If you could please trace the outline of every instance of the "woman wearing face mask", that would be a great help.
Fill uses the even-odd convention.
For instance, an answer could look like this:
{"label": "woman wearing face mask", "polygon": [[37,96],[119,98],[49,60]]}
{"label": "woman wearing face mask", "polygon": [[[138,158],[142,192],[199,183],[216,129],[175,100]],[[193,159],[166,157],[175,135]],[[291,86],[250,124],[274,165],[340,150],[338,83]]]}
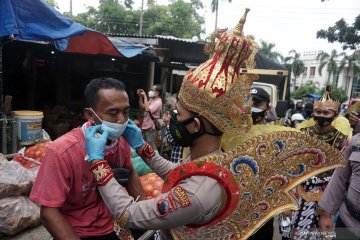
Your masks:
{"label": "woman wearing face mask", "polygon": [[[331,97],[331,90],[329,87],[320,100],[314,102],[313,119],[304,121],[297,127],[303,132],[308,135],[315,137],[320,140],[326,142],[338,150],[342,150],[351,131],[350,125],[346,119],[342,118],[338,118],[338,111],[340,103]],[[309,239],[311,236],[315,239],[321,239],[320,235],[316,238],[310,234],[306,235],[306,231],[309,229],[319,232],[319,223],[318,202],[326,186],[331,179],[332,171],[313,177],[297,187],[298,198],[300,205],[300,210],[287,214],[291,216],[291,231],[287,232],[282,232],[283,239]],[[305,234],[296,235],[296,232]],[[339,124],[332,123],[335,121],[339,123]]]}
{"label": "woman wearing face mask", "polygon": [[153,148],[157,151],[157,146],[156,142],[157,138],[157,132],[155,128],[155,124],[153,119],[157,119],[160,118],[162,106],[162,101],[161,97],[162,93],[162,87],[159,83],[151,87],[147,95],[143,89],[137,89],[137,93],[139,97],[139,105],[142,110],[144,110],[144,116],[142,126],[141,128],[143,133],[144,140]]}

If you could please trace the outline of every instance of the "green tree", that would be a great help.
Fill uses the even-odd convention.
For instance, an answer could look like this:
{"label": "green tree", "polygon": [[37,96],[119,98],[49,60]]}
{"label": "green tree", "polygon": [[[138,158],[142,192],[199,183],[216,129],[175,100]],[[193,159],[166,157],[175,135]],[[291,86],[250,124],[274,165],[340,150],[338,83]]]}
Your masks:
{"label": "green tree", "polygon": [[284,59],[285,62],[291,62],[290,65],[291,72],[294,74],[294,78],[293,83],[294,89],[296,86],[296,80],[298,76],[304,72],[305,66],[303,62],[300,58],[301,54],[295,51],[296,50],[293,50],[289,51],[289,56]]}
{"label": "green tree", "polygon": [[291,97],[297,99],[301,99],[304,95],[308,94],[312,94],[319,93],[319,83],[311,81],[307,81],[306,83],[301,85],[296,91],[291,92]]}
{"label": "green tree", "polygon": [[[87,12],[81,13],[73,17],[73,20],[79,23],[83,24],[83,25],[95,30],[98,30],[98,20],[97,11],[94,7],[90,6],[92,7],[87,7]],[[65,12],[64,15],[70,18],[70,13]]]}
{"label": "green tree", "polygon": [[58,5],[55,0],[45,0],[45,3],[52,7],[56,9],[59,9]]}
{"label": "green tree", "polygon": [[317,38],[327,39],[329,43],[330,42],[333,43],[334,42],[338,42],[342,44],[342,46],[343,50],[348,49],[353,49],[351,50],[359,49],[360,43],[360,15],[358,15],[355,19],[354,24],[353,22],[352,26],[348,26],[348,25],[343,18],[336,22],[335,25],[330,27],[326,30],[322,29],[318,31],[317,32],[316,36],[318,37]]}
{"label": "green tree", "polygon": [[360,51],[355,51],[353,54],[349,55],[344,55],[344,56],[340,63],[338,70],[338,72],[340,72],[344,69],[346,69],[345,82],[345,90],[347,93],[348,88],[350,84],[350,77],[351,79],[350,72],[354,73],[353,74],[353,78],[354,77],[359,73],[360,73]]}
{"label": "green tree", "polygon": [[[147,9],[143,12],[143,34],[152,35],[170,35],[181,38],[191,38],[194,36],[201,37],[199,36],[206,31],[202,27],[204,24],[204,18],[196,12],[203,6],[200,0],[192,0],[188,3],[183,0],[174,0],[169,6],[160,5],[150,2]],[[137,34],[139,30],[139,26],[140,10],[132,10],[130,0],[123,0],[121,3],[117,0],[100,0],[98,9],[91,7],[87,9],[87,12],[81,13],[74,17],[74,20],[81,23],[86,26],[104,33],[122,33]]]}
{"label": "green tree", "polygon": [[[212,0],[211,5],[211,9],[213,14],[215,11],[215,29],[217,29],[218,18],[219,4],[219,0]],[[233,0],[228,0],[229,3],[233,2],[231,1]]]}
{"label": "green tree", "polygon": [[282,61],[283,57],[281,54],[275,51],[274,52],[275,44],[273,43],[269,43],[263,40],[260,40],[260,47],[259,52],[266,56],[268,58],[278,63],[279,63]]}
{"label": "green tree", "polygon": [[337,58],[344,55],[344,53],[337,53],[336,49],[332,50],[330,54],[323,52],[319,53],[317,57],[317,60],[320,60],[320,64],[318,70],[318,72],[320,76],[322,75],[322,71],[325,66],[327,66],[328,77],[327,84],[325,85],[330,85],[330,81],[331,75],[332,75],[336,77],[337,76],[339,71],[337,62]]}

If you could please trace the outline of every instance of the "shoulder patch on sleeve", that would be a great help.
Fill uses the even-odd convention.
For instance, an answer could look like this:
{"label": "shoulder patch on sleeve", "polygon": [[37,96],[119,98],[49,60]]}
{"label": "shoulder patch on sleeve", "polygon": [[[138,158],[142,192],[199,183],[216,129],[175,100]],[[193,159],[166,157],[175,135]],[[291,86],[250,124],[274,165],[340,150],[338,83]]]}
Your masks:
{"label": "shoulder patch on sleeve", "polygon": [[174,199],[171,193],[167,197],[162,199],[157,202],[157,211],[159,216],[161,217],[165,216],[168,212],[174,211],[177,207],[176,201]]}
{"label": "shoulder patch on sleeve", "polygon": [[187,194],[183,188],[179,186],[176,186],[172,191],[174,195],[178,200],[181,206],[184,207],[191,206],[191,203],[189,198]]}

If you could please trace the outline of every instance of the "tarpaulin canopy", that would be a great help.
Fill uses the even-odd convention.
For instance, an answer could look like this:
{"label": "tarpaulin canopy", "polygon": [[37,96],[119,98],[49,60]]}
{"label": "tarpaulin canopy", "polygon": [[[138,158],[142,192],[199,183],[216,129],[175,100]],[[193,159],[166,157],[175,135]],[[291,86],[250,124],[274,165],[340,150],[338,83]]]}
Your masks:
{"label": "tarpaulin canopy", "polygon": [[69,19],[41,0],[0,0],[0,37],[13,35],[15,39],[19,40],[42,41],[53,42],[55,46],[59,51],[84,54],[103,54],[118,57],[125,57],[129,58],[137,55],[143,52],[147,48],[144,46],[139,46],[124,42],[121,48],[115,47],[109,39],[104,35]]}

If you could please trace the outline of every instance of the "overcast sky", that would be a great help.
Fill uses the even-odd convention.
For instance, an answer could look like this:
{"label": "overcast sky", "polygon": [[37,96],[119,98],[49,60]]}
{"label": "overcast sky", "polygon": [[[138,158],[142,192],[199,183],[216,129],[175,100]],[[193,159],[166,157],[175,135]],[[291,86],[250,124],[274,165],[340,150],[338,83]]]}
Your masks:
{"label": "overcast sky", "polygon": [[[227,27],[231,28],[235,26],[237,22],[242,15],[246,7],[252,9],[250,10],[244,30],[245,35],[251,34],[255,36],[257,43],[261,39],[275,44],[275,50],[286,56],[290,50],[294,49],[298,52],[323,50],[330,53],[333,48],[341,52],[341,44],[329,43],[325,40],[316,38],[316,32],[321,29],[326,29],[343,17],[348,24],[353,24],[356,16],[360,14],[360,0],[326,0],[322,2],[318,0],[234,0],[230,3],[226,0],[220,0],[218,27],[223,28]],[[213,30],[215,26],[215,14],[211,14],[210,5],[211,0],[203,0],[205,10],[201,13],[205,15],[206,23],[206,33],[210,34]],[[86,11],[86,6],[98,6],[100,0],[73,0],[73,13],[75,14]],[[60,12],[69,11],[69,4],[70,0],[55,0],[60,8]],[[134,9],[140,8],[141,0],[134,0],[135,4]],[[168,0],[157,0],[157,4],[167,4]],[[148,1],[144,0],[145,4]]]}

